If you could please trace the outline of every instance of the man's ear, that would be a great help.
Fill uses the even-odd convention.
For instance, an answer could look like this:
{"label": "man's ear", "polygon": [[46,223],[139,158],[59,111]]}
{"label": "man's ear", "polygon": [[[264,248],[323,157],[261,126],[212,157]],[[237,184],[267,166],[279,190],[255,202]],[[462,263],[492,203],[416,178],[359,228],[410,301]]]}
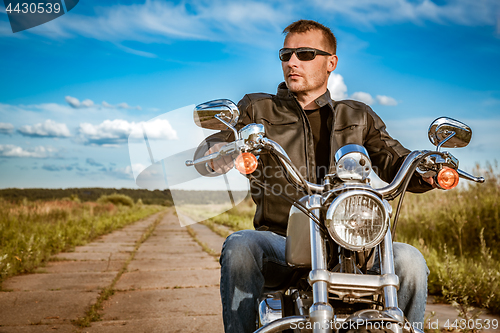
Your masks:
{"label": "man's ear", "polygon": [[337,55],[333,55],[328,57],[327,70],[330,73],[334,71],[336,67],[338,62],[338,58]]}

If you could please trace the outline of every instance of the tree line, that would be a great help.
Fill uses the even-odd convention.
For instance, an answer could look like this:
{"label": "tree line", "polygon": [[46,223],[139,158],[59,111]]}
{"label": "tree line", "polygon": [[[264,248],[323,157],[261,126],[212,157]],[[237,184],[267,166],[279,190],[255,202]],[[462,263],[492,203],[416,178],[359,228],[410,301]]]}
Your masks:
{"label": "tree line", "polygon": [[130,189],[124,188],[120,189],[110,188],[81,188],[51,189],[39,188],[27,189],[10,188],[6,189],[0,189],[0,197],[8,201],[15,202],[19,202],[26,199],[30,201],[41,201],[60,200],[66,198],[78,198],[81,202],[96,201],[103,195],[121,194],[131,197],[136,203],[140,198],[144,204],[153,205],[172,206],[173,201],[169,190],[156,190],[152,191],[144,189]]}
{"label": "tree line", "polygon": [[[65,198],[78,199],[83,202],[93,201],[97,201],[101,196],[115,194],[120,194],[128,196],[136,203],[140,198],[143,204],[154,205],[172,206],[174,201],[170,190],[160,190],[132,189],[124,188],[120,189],[110,188],[78,188],[56,189],[35,188],[29,189],[10,188],[6,189],[0,189],[0,198],[12,202],[18,203],[24,200],[33,201],[43,201],[60,200]],[[213,204],[226,203],[230,202],[231,197],[237,203],[247,196],[247,192],[243,191],[235,191],[230,194],[226,191],[184,191],[176,190],[174,197],[176,202],[184,204],[188,203],[193,204]]]}

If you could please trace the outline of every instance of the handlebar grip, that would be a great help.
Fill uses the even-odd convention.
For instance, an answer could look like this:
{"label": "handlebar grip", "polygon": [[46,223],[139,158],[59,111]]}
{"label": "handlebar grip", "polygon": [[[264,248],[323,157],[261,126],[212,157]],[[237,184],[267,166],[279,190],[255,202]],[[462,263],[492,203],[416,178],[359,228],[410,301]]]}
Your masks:
{"label": "handlebar grip", "polygon": [[461,179],[462,178],[479,183],[484,183],[485,181],[484,177],[477,177],[473,176],[462,170],[458,169],[457,170],[457,171]]}
{"label": "handlebar grip", "polygon": [[195,160],[188,160],[185,162],[186,166],[191,166],[195,165],[209,162],[210,160],[214,160],[218,158],[219,158],[219,152],[215,152],[215,153],[210,154]]}

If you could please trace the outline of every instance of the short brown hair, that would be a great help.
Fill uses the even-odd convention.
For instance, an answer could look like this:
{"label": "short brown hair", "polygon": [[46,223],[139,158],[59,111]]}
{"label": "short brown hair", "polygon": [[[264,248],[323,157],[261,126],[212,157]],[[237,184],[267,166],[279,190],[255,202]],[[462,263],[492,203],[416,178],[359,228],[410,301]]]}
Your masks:
{"label": "short brown hair", "polygon": [[315,21],[311,20],[301,20],[294,22],[285,28],[283,32],[285,36],[291,33],[304,33],[311,30],[318,30],[322,31],[325,38],[329,47],[330,47],[334,54],[336,54],[336,49],[337,45],[336,38],[332,32],[329,28]]}

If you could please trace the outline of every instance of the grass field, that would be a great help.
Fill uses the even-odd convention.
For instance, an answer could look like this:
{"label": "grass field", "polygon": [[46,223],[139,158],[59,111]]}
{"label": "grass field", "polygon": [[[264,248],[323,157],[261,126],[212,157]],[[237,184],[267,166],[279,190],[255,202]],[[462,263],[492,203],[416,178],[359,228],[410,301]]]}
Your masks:
{"label": "grass field", "polygon": [[[484,184],[469,183],[450,191],[435,190],[424,194],[407,193],[398,225],[396,240],[414,245],[423,253],[431,272],[429,279],[429,290],[431,294],[441,296],[445,301],[458,304],[463,310],[472,305],[487,308],[494,313],[500,313],[500,177],[491,166],[486,170],[476,171],[475,174],[482,174],[487,179]],[[253,229],[252,220],[256,207],[248,199],[235,208],[204,222],[209,226],[225,225],[233,230]]]}
{"label": "grass field", "polygon": [[95,202],[80,203],[77,199],[73,200],[42,201],[30,202],[26,200],[19,203],[14,203],[0,199],[0,258],[0,283],[6,278],[13,275],[32,271],[38,266],[49,259],[51,255],[84,244],[100,235],[105,234],[157,212],[166,208],[159,206],[152,206],[130,203],[124,204],[110,203],[117,198],[111,197]]}
{"label": "grass field", "polygon": [[458,189],[447,191],[432,191],[422,195],[408,194],[404,203],[398,227],[397,236],[398,241],[410,243],[420,249],[426,259],[431,273],[429,277],[429,291],[433,294],[442,295],[446,300],[467,306],[474,305],[490,309],[493,313],[500,313],[500,176],[489,166],[487,170],[478,171],[474,173],[484,175],[487,181],[483,184],[468,183]]}

